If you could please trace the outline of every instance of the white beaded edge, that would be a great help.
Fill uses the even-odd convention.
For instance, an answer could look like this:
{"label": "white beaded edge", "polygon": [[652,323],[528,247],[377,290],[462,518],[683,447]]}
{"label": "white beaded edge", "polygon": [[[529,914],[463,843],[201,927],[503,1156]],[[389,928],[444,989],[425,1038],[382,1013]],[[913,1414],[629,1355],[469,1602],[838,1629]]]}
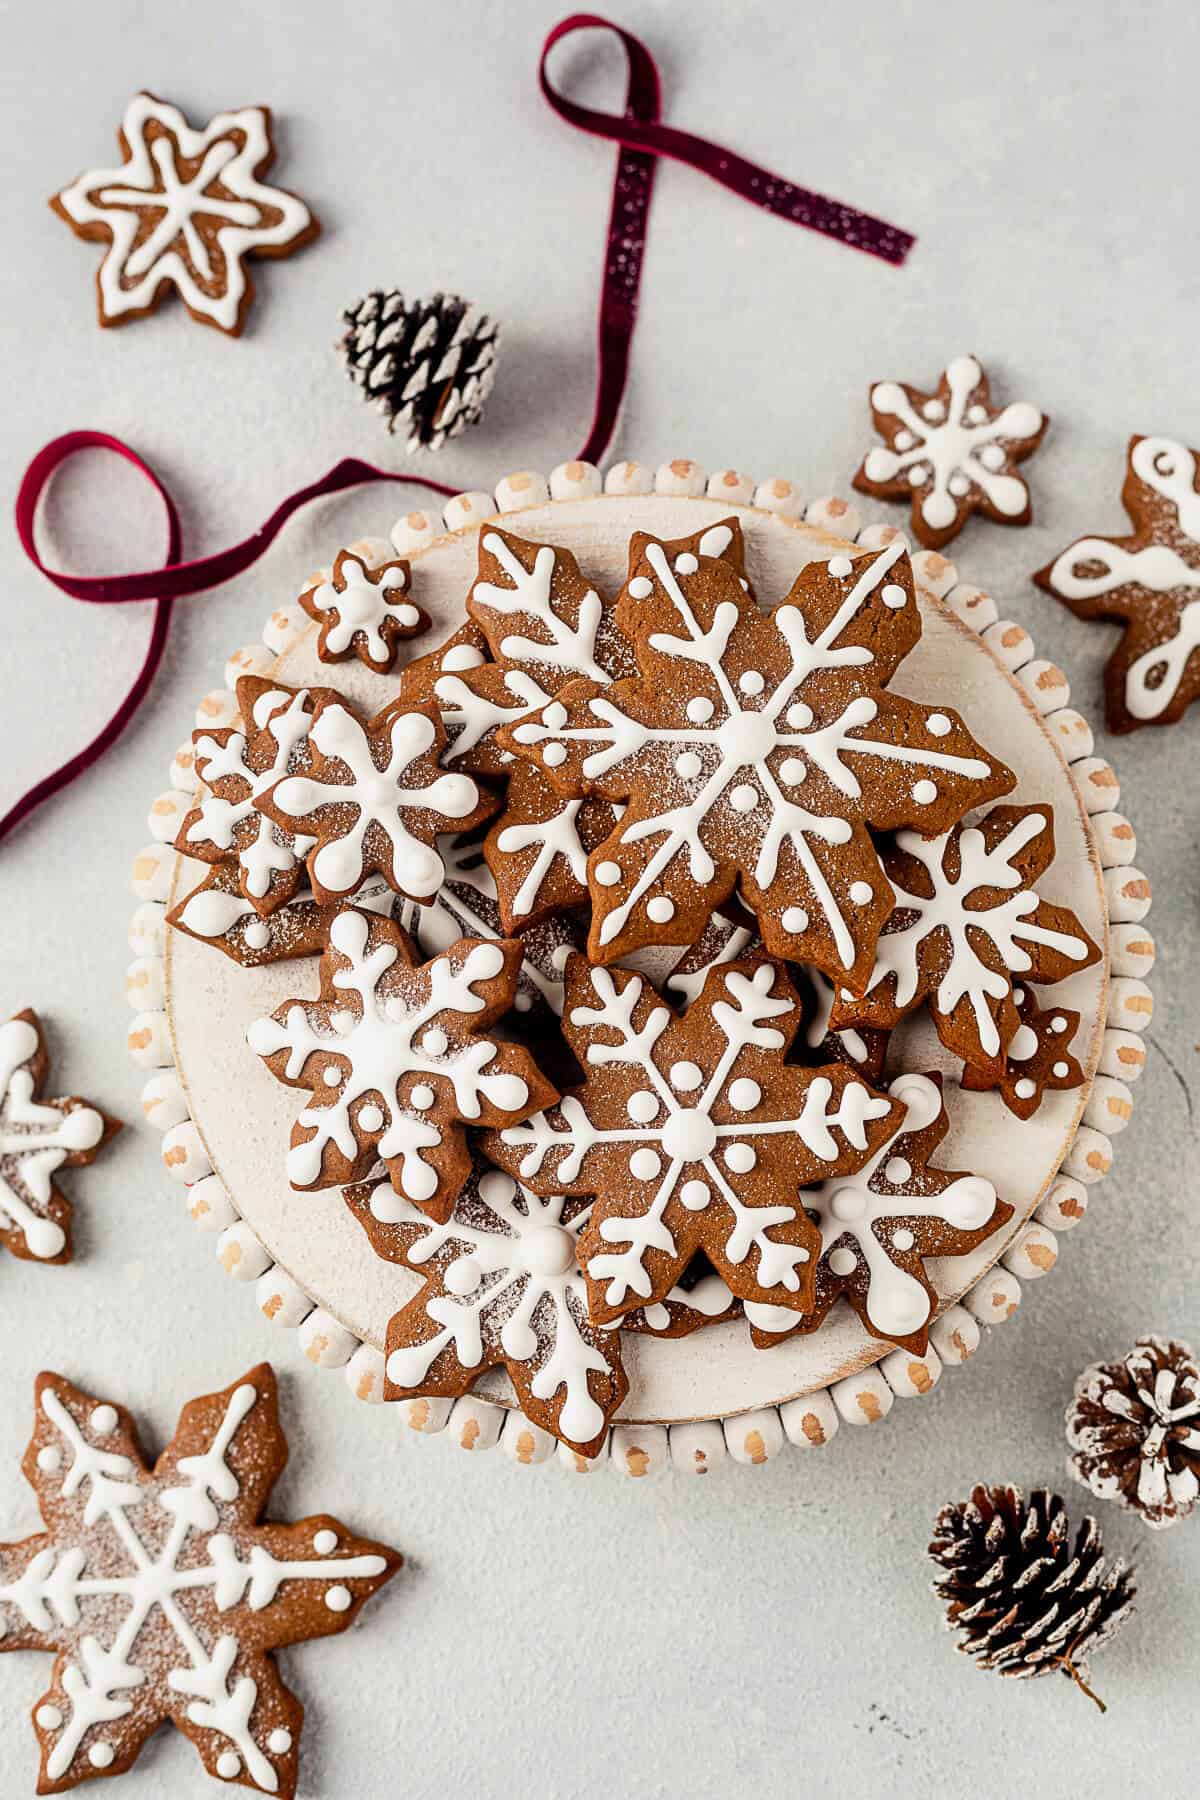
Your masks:
{"label": "white beaded edge", "polygon": [[[1082,1221],[1090,1190],[1111,1170],[1112,1138],[1128,1124],[1154,1002],[1144,979],[1155,962],[1155,941],[1142,925],[1151,904],[1150,881],[1134,865],[1136,833],[1116,807],[1121,790],[1112,765],[1095,756],[1092,730],[1070,703],[1069,683],[1061,668],[1037,656],[1030,634],[1014,622],[1001,620],[989,595],[961,579],[952,560],[920,550],[911,558],[918,581],[982,638],[1027,691],[1064,757],[1089,818],[1104,877],[1111,955],[1108,1013],[1099,1066],[1083,1118],[1054,1182],[1022,1231],[983,1278],[931,1324],[929,1348],[922,1357],[897,1348],[861,1372],[779,1406],[675,1425],[615,1423],[596,1458],[584,1458],[512,1409],[468,1393],[454,1400],[431,1397],[392,1403],[414,1435],[448,1434],[465,1450],[503,1449],[514,1462],[531,1465],[553,1460],[574,1473],[592,1472],[607,1462],[636,1479],[666,1468],[704,1474],[723,1461],[764,1464],[788,1445],[806,1450],[826,1445],[842,1425],[869,1425],[886,1417],[895,1402],[931,1392],[945,1369],[967,1362],[981,1343],[981,1327],[1002,1324],[1019,1308],[1023,1285],[1048,1273],[1058,1258],[1058,1236]],[[269,1254],[236,1210],[212,1168],[172,1064],[163,982],[164,921],[174,855],[172,843],[196,787],[190,740],[171,762],[170,787],[149,809],[153,842],[134,859],[132,881],[140,903],[131,922],[127,994],[135,1012],[128,1039],[130,1056],[151,1073],[141,1094],[145,1117],[163,1132],[162,1154],[168,1173],[186,1185],[187,1206],[197,1226],[216,1234],[216,1257],[230,1278],[250,1283],[263,1316],[296,1333],[302,1352],[318,1368],[341,1368],[352,1394],[369,1403],[383,1400],[383,1356],[318,1306]],[[389,539],[363,539],[349,547],[374,562],[423,549],[441,535],[554,500],[649,494],[712,498],[779,514],[877,550],[905,534],[888,523],[865,524],[856,505],[831,495],[805,502],[797,485],[777,476],[758,483],[734,469],[707,474],[689,459],[673,459],[654,469],[627,460],[602,471],[580,460],[560,465],[547,477],[517,470],[500,481],[493,495],[477,490],[450,498],[441,516],[414,510],[397,520]],[[234,687],[241,675],[265,672],[308,626],[307,616],[295,603],[272,612],[260,642],[235,652],[225,667],[225,687],[206,695],[196,712],[197,726],[230,725],[238,717]]]}

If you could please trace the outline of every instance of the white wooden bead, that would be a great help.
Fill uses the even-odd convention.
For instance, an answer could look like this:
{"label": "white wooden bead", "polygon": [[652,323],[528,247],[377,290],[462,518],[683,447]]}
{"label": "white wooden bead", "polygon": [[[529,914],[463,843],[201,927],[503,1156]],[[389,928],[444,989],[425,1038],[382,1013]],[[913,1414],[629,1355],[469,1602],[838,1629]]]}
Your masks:
{"label": "white wooden bead", "polygon": [[1149,912],[1152,902],[1152,892],[1149,880],[1143,872],[1135,867],[1105,869],[1104,884],[1110,918],[1119,923],[1139,923]]}
{"label": "white wooden bead", "polygon": [[454,1402],[451,1397],[430,1395],[411,1397],[394,1403],[396,1415],[402,1424],[415,1434],[422,1436],[433,1436],[441,1433],[447,1426]]}
{"label": "white wooden bead", "polygon": [[236,696],[225,688],[210,691],[200,702],[195,712],[195,724],[199,729],[217,729],[232,726],[238,722],[239,714]]}
{"label": "white wooden bead", "polygon": [[1056,1263],[1058,1255],[1057,1241],[1052,1231],[1039,1223],[1031,1223],[1024,1228],[1002,1257],[1003,1266],[1021,1281],[1036,1280],[1049,1273]]}
{"label": "white wooden bead", "polygon": [[886,548],[899,540],[908,551],[908,541],[898,527],[881,521],[868,523],[857,535],[855,541],[857,545],[863,548],[876,551]]}
{"label": "white wooden bead", "polygon": [[822,496],[811,501],[805,512],[805,521],[814,528],[839,537],[853,541],[861,530],[864,522],[858,509],[851,503],[837,496]]}
{"label": "white wooden bead", "polygon": [[276,655],[282,655],[293,646],[309,626],[308,617],[296,603],[290,603],[276,608],[269,617],[263,629],[263,643]]}
{"label": "white wooden bead", "polygon": [[173,789],[160,794],[151,805],[147,820],[151,835],[159,842],[169,844],[173,842],[190,804],[189,797]]}
{"label": "white wooden bead", "polygon": [[952,560],[935,551],[922,549],[913,553],[911,560],[917,583],[940,599],[945,599],[959,582],[958,569]]}
{"label": "white wooden bead", "polygon": [[879,1366],[882,1375],[898,1398],[921,1397],[931,1391],[940,1379],[943,1365],[937,1352],[931,1345],[922,1356],[899,1347],[883,1358]]}
{"label": "white wooden bead", "polygon": [[981,1340],[980,1324],[961,1303],[950,1307],[931,1322],[929,1335],[931,1344],[944,1365],[962,1365],[975,1353]]}
{"label": "white wooden bead", "polygon": [[230,1278],[240,1282],[256,1281],[271,1268],[271,1258],[257,1237],[244,1221],[238,1220],[221,1233],[216,1242],[217,1260]]}
{"label": "white wooden bead", "polygon": [[384,1354],[373,1346],[363,1343],[358,1347],[345,1365],[344,1376],[348,1387],[356,1399],[369,1404],[382,1404],[384,1394]]}
{"label": "white wooden bead", "polygon": [[1124,976],[1113,978],[1110,982],[1108,1023],[1121,1029],[1143,1033],[1148,1029],[1153,1017],[1154,1004],[1152,992],[1142,980]]}
{"label": "white wooden bead", "polygon": [[495,489],[495,509],[502,513],[509,513],[544,504],[549,500],[549,489],[545,478],[535,471],[521,470],[512,473],[502,478]]}
{"label": "white wooden bead", "polygon": [[593,464],[576,460],[558,465],[551,473],[549,480],[550,495],[553,500],[584,499],[599,495],[602,489],[602,478],[600,470]]}
{"label": "white wooden bead", "polygon": [[647,466],[631,461],[615,463],[607,471],[604,482],[604,492],[609,495],[626,496],[646,495],[654,492],[654,471]]}
{"label": "white wooden bead", "polygon": [[165,917],[166,909],[162,902],[147,901],[140,904],[131,916],[128,934],[129,947],[139,957],[162,956],[166,933]]}
{"label": "white wooden bead", "polygon": [[754,504],[758,508],[786,518],[799,518],[803,512],[805,503],[802,491],[796,484],[782,477],[772,477],[758,484],[754,496]]}
{"label": "white wooden bead", "polygon": [[131,868],[131,886],[136,897],[140,900],[165,901],[169,894],[176,854],[169,845],[156,842],[143,848],[134,858]]}
{"label": "white wooden bead", "polygon": [[[1094,750],[1094,735],[1088,721],[1077,711],[1069,707],[1064,707],[1046,716],[1045,723],[1067,762],[1073,765],[1091,758]],[[1071,774],[1078,774],[1074,766]]]}
{"label": "white wooden bead", "polygon": [[1123,922],[1110,925],[1111,966],[1114,975],[1144,978],[1153,968],[1156,958],[1156,948],[1153,936],[1143,925],[1132,922]]}
{"label": "white wooden bead", "polygon": [[471,1452],[491,1450],[497,1445],[506,1415],[505,1409],[487,1400],[466,1393],[455,1400],[450,1413],[447,1428],[448,1435],[459,1448]]}
{"label": "white wooden bead", "polygon": [[342,1368],[349,1360],[360,1341],[328,1313],[318,1307],[308,1314],[297,1329],[297,1341],[305,1357],[316,1366],[323,1368]]}
{"label": "white wooden bead", "polygon": [[1112,1163],[1112,1149],[1109,1137],[1089,1125],[1081,1125],[1063,1163],[1064,1171],[1088,1186],[1103,1179],[1109,1173]]}
{"label": "white wooden bead", "polygon": [[1002,1324],[1013,1316],[1019,1307],[1021,1299],[1020,1283],[1013,1274],[998,1264],[983,1277],[963,1298],[963,1306],[980,1323],[988,1325]]}
{"label": "white wooden bead", "polygon": [[608,1465],[607,1444],[596,1457],[586,1457],[569,1445],[559,1440],[556,1451],[556,1459],[561,1466],[573,1474],[590,1474],[603,1472]]}
{"label": "white wooden bead", "polygon": [[840,1415],[828,1389],[820,1389],[808,1395],[785,1402],[779,1409],[781,1423],[787,1439],[793,1446],[803,1449],[815,1449],[823,1447],[835,1436],[840,1424]]}
{"label": "white wooden bead", "polygon": [[186,1119],[164,1132],[161,1148],[162,1161],[168,1173],[175,1179],[190,1184],[212,1173],[212,1164],[197,1127],[190,1119]]}
{"label": "white wooden bead", "polygon": [[1060,1175],[1054,1182],[1049,1192],[1036,1209],[1035,1218],[1056,1233],[1071,1230],[1082,1221],[1088,1207],[1088,1192],[1084,1184],[1071,1177]]}
{"label": "white wooden bead", "polygon": [[1034,645],[1027,631],[1015,621],[1001,619],[982,633],[983,640],[997,657],[1010,671],[1015,672],[1033,657]]}
{"label": "white wooden bead", "polygon": [[313,1308],[313,1300],[288,1273],[276,1265],[269,1268],[258,1277],[255,1292],[256,1304],[266,1319],[285,1329],[296,1329]]}
{"label": "white wooden bead", "polygon": [[127,1051],[134,1063],[146,1069],[165,1068],[173,1063],[173,1055],[165,1011],[140,1013],[131,1021],[127,1036]]}
{"label": "white wooden bead", "polygon": [[194,1223],[201,1229],[208,1232],[221,1232],[234,1223],[238,1216],[223,1185],[215,1175],[209,1175],[198,1180],[186,1190],[186,1199],[188,1211]]}
{"label": "white wooden bead", "polygon": [[157,1011],[164,1006],[164,965],[160,956],[137,957],[128,965],[125,977],[125,991],[128,1004],[134,1012],[147,1011]]}
{"label": "white wooden bead", "polygon": [[524,1416],[519,1410],[510,1409],[502,1425],[499,1442],[501,1450],[513,1461],[524,1466],[535,1466],[545,1462],[555,1453],[556,1439]]}
{"label": "white wooden bead", "polygon": [[225,663],[224,677],[227,688],[233,690],[242,676],[263,676],[270,669],[274,660],[273,654],[263,642],[244,646],[235,652]]}
{"label": "white wooden bead", "polygon": [[649,1477],[666,1467],[668,1459],[668,1435],[665,1427],[652,1424],[614,1425],[610,1434],[610,1455],[613,1466],[619,1473],[638,1479]]}
{"label": "white wooden bead", "polygon": [[944,597],[944,602],[955,615],[972,630],[981,633],[998,620],[998,614],[994,601],[986,591],[969,583],[957,582]]}
{"label": "white wooden bead", "polygon": [[895,1395],[876,1367],[870,1367],[860,1374],[844,1378],[831,1386],[829,1391],[843,1421],[850,1425],[862,1426],[875,1423],[888,1415],[894,1403]]}
{"label": "white wooden bead", "polygon": [[1089,755],[1073,763],[1071,771],[1072,778],[1081,795],[1085,809],[1091,814],[1109,811],[1118,806],[1120,795],[1120,783],[1115,771],[1106,759]]}
{"label": "white wooden bead", "polygon": [[[1137,839],[1133,826],[1121,813],[1109,811],[1092,815],[1090,822],[1102,868],[1106,870],[1118,871],[1132,864],[1136,855]],[[1119,885],[1121,876],[1114,874],[1114,884]]]}
{"label": "white wooden bead", "polygon": [[476,527],[486,520],[493,518],[497,510],[496,500],[491,494],[480,490],[472,490],[454,496],[446,504],[443,517],[448,531],[459,531]]}
{"label": "white wooden bead", "polygon": [[1044,714],[1066,707],[1070,698],[1070,687],[1066,674],[1058,665],[1043,658],[1034,658],[1018,670],[1017,679],[1021,686],[1028,692],[1039,712]]}
{"label": "white wooden bead", "polygon": [[172,787],[178,792],[190,795],[194,794],[198,783],[195,765],[195,754],[193,745],[190,739],[175,752],[169,771],[169,780]]}
{"label": "white wooden bead", "polygon": [[1146,1049],[1144,1039],[1135,1032],[1109,1026],[1104,1033],[1099,1064],[1099,1071],[1129,1083],[1138,1081],[1144,1069],[1146,1060]]}
{"label": "white wooden bead", "polygon": [[160,1071],[151,1076],[142,1088],[141,1101],[143,1113],[148,1123],[160,1132],[164,1132],[180,1123],[189,1116],[188,1103],[174,1069]]}
{"label": "white wooden bead", "polygon": [[435,515],[420,509],[414,509],[398,517],[391,528],[390,535],[394,551],[402,557],[407,557],[427,547],[441,534],[441,520]]}
{"label": "white wooden bead", "polygon": [[778,1411],[774,1408],[763,1408],[724,1420],[724,1435],[729,1455],[737,1464],[757,1466],[766,1463],[779,1453],[786,1442]]}
{"label": "white wooden bead", "polygon": [[1122,1080],[1109,1075],[1097,1075],[1083,1115],[1086,1124],[1110,1136],[1117,1135],[1126,1129],[1132,1116],[1134,1095]]}
{"label": "white wooden bead", "polygon": [[661,464],[655,472],[654,491],[661,495],[684,497],[696,497],[704,494],[706,483],[706,472],[699,464],[689,459],[677,458]]}
{"label": "white wooden bead", "polygon": [[700,1420],[672,1425],[669,1429],[669,1454],[672,1467],[681,1473],[694,1474],[706,1474],[725,1460],[727,1455],[725,1437],[720,1422],[713,1420]]}
{"label": "white wooden bead", "polygon": [[708,497],[728,504],[747,505],[752,502],[755,491],[754,479],[730,468],[713,473],[708,479],[706,491]]}

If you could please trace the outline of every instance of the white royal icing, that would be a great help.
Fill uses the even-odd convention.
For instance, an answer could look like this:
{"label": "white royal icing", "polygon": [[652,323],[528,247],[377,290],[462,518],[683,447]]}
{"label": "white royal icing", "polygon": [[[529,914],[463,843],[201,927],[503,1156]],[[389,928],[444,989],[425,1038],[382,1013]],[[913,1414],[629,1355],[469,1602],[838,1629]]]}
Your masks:
{"label": "white royal icing", "polygon": [[595,589],[588,589],[580,601],[576,626],[571,626],[553,606],[550,592],[559,554],[551,545],[539,546],[532,571],[526,569],[502,537],[491,531],[482,538],[482,549],[498,561],[511,586],[478,581],[472,590],[475,600],[502,614],[531,615],[546,633],[547,642],[516,632],[500,639],[499,656],[511,662],[546,664],[562,672],[563,678],[577,675],[607,682],[610,676],[596,659],[596,641],[603,615],[601,598]]}
{"label": "white royal icing", "polygon": [[103,1137],[104,1121],[100,1113],[86,1105],[73,1107],[34,1100],[35,1084],[30,1065],[40,1045],[36,1028],[25,1019],[14,1018],[0,1026],[0,1226],[18,1229],[30,1253],[37,1258],[52,1258],[65,1248],[66,1237],[62,1227],[46,1215],[53,1197],[53,1176],[72,1153],[94,1148]]}
{"label": "white royal icing", "polygon": [[265,691],[255,703],[253,724],[273,741],[276,750],[268,767],[256,775],[247,761],[248,740],[244,732],[232,731],[224,745],[208,735],[199,737],[194,745],[196,758],[205,762],[205,782],[210,785],[230,777],[247,788],[237,801],[210,792],[199,802],[185,835],[187,844],[207,845],[233,856],[237,827],[247,819],[258,818],[253,837],[236,853],[247,894],[260,901],[269,894],[274,875],[290,873],[311,845],[311,839],[283,836],[273,822],[257,812],[255,801],[288,772],[299,749],[308,739],[312,719],[310,694],[302,689],[291,695],[283,691]]}
{"label": "white royal icing", "polygon": [[408,632],[420,622],[420,613],[404,595],[408,582],[403,566],[388,566],[373,581],[364,562],[357,556],[345,552],[339,560],[338,577],[343,584],[340,589],[331,578],[310,591],[309,602],[321,615],[336,615],[326,618],[325,646],[330,654],[340,656],[352,647],[356,634],[362,634],[369,658],[385,663],[392,652],[381,628],[389,619]]}

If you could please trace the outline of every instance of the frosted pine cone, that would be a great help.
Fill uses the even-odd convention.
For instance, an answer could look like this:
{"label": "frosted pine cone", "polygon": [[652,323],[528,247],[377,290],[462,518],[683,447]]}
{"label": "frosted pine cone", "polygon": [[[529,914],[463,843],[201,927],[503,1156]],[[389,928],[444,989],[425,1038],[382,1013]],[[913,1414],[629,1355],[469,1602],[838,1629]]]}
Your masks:
{"label": "frosted pine cone", "polygon": [[373,290],[343,314],[344,330],[337,346],[349,377],[361,387],[364,398],[376,405],[387,418],[389,431],[407,430],[409,450],[436,449],[478,421],[493,383],[499,325],[460,296],[440,294],[408,302],[399,290]]}
{"label": "frosted pine cone", "polygon": [[1182,1343],[1151,1336],[1140,1339],[1122,1362],[1094,1365],[1080,1374],[1066,1415],[1067,1437],[1074,1454],[1067,1460],[1071,1474],[1095,1494],[1138,1512],[1146,1524],[1157,1530],[1178,1523],[1194,1510],[1200,1491],[1200,1367],[1192,1350]]}
{"label": "frosted pine cone", "polygon": [[1101,1533],[1095,1519],[1085,1517],[1072,1544],[1064,1500],[1042,1488],[1033,1491],[1027,1504],[1019,1488],[975,1487],[969,1500],[945,1506],[937,1516],[929,1554],[944,1572],[933,1589],[947,1603],[947,1627],[962,1633],[956,1648],[976,1658],[980,1667],[1021,1679],[1061,1671],[1083,1686],[1088,1657],[1114,1634],[1131,1609],[1136,1590],[1131,1573],[1119,1559],[1105,1565]]}

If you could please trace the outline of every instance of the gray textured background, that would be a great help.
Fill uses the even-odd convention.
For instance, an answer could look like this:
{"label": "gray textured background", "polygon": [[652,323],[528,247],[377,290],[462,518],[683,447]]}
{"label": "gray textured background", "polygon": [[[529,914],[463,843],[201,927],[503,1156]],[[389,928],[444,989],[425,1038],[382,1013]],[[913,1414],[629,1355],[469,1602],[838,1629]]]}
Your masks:
{"label": "gray textured background", "polygon": [[[384,1413],[348,1405],[340,1376],[314,1374],[219,1273],[139,1128],[76,1180],[80,1259],[70,1270],[0,1267],[6,1400],[0,1408],[0,1531],[22,1535],[35,1519],[18,1474],[34,1371],[47,1363],[129,1403],[161,1442],[181,1402],[269,1354],[281,1369],[294,1458],[277,1496],[285,1514],[329,1508],[407,1551],[411,1565],[347,1638],[287,1654],[285,1673],[309,1705],[301,1791],[330,1800],[457,1795],[906,1795],[1180,1794],[1193,1778],[1200,1520],[1158,1537],[1105,1508],[1108,1541],[1141,1563],[1142,1613],[1093,1671],[1112,1708],[1104,1720],[1065,1681],[1003,1686],[977,1673],[942,1635],[922,1556],[933,1509],[981,1478],[1056,1482],[1062,1475],[1061,1415],[1076,1369],[1150,1328],[1200,1336],[1195,1284],[1195,760],[1200,718],[1116,746],[1124,797],[1159,896],[1151,921],[1161,950],[1151,1061],[1115,1170],[1051,1278],[969,1367],[874,1431],[844,1431],[828,1453],[694,1482],[580,1482],[399,1437]],[[193,555],[244,535],[286,491],[349,451],[399,465],[400,453],[343,381],[330,348],[340,308],[372,284],[461,288],[507,321],[501,376],[484,428],[443,455],[434,472],[465,487],[572,455],[590,415],[593,309],[613,153],[557,123],[534,91],[535,53],[556,5],[334,5],[280,0],[208,14],[174,0],[32,7],[4,0],[0,66],[0,497],[46,438],[75,425],[102,426],[134,441],[175,489]],[[862,0],[852,9],[639,2],[621,10],[661,57],[669,118],[915,230],[921,242],[900,272],[754,212],[683,169],[660,170],[631,388],[614,453],[793,475],[813,494],[844,489],[866,437],[865,384],[884,374],[926,383],[961,348],[983,355],[1004,398],[1030,397],[1055,420],[1032,471],[1038,524],[1024,533],[972,525],[953,553],[1072,675],[1075,700],[1095,717],[1105,638],[1033,591],[1026,576],[1080,530],[1119,530],[1124,439],[1135,429],[1200,441],[1194,85],[1200,14],[1183,0],[1118,9],[1017,1],[1002,9]],[[0,1012],[35,1001],[49,1019],[61,1082],[132,1118],[140,1079],[123,1059],[126,869],[170,756],[227,654],[338,540],[385,529],[402,502],[383,487],[311,512],[246,579],[184,604],[152,702],[105,766],[0,850]],[[320,212],[326,236],[291,263],[264,265],[246,338],[231,344],[167,304],[154,319],[102,335],[91,320],[98,248],[79,244],[44,206],[44,195],[110,154],[123,103],[140,84],[176,101],[199,123],[224,106],[268,101],[280,118],[278,175]],[[90,732],[139,661],[147,620],[74,606],[32,573],[7,527],[0,536],[4,616],[0,805]],[[146,565],[162,540],[152,500],[133,474],[83,466],[58,483],[47,509],[46,544],[75,569]],[[0,1775],[6,1795],[32,1791],[36,1757],[27,1715],[49,1665],[25,1655],[0,1660]],[[143,1798],[210,1791],[186,1743],[159,1738],[120,1790]],[[613,103],[618,58],[598,45],[568,52],[577,91]]]}

